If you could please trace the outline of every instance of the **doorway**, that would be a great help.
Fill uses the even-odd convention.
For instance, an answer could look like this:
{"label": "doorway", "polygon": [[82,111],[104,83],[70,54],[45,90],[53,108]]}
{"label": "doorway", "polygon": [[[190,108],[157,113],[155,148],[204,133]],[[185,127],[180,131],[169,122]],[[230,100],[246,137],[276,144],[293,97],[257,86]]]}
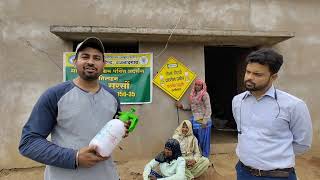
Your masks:
{"label": "doorway", "polygon": [[234,96],[244,91],[243,80],[244,71],[246,63],[245,62],[245,57],[253,50],[249,48],[231,47],[221,47],[207,46],[204,48],[205,58],[205,77],[207,85],[207,89],[210,96],[211,105],[212,111],[212,117],[214,125],[212,131],[212,144],[227,143],[237,143],[237,129],[235,121],[232,114],[232,100]]}

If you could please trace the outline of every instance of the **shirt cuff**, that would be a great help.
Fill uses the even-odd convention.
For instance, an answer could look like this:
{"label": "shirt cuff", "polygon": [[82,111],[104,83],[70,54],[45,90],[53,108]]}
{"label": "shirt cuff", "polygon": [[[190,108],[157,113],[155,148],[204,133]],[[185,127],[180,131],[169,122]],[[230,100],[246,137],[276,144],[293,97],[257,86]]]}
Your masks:
{"label": "shirt cuff", "polygon": [[304,153],[305,152],[310,149],[310,147],[305,145],[301,145],[294,143],[293,144],[293,148],[295,156],[296,155],[300,155]]}

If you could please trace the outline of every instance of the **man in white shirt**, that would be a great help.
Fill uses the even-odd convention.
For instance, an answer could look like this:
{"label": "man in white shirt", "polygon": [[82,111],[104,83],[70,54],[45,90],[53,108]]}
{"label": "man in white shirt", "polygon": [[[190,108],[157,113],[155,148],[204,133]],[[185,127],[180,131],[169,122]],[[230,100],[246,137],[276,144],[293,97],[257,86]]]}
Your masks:
{"label": "man in white shirt", "polygon": [[294,168],[295,164],[295,155],[304,153],[311,147],[312,139],[312,125],[310,115],[306,104],[300,99],[283,91],[277,89],[273,86],[273,82],[277,79],[279,70],[283,62],[283,56],[271,49],[266,48],[250,53],[246,59],[247,63],[244,81],[247,90],[233,98],[232,105],[233,115],[237,123],[238,135],[238,143],[236,151],[239,161],[236,166],[237,176],[237,180],[276,180],[281,179],[296,180],[296,176]]}

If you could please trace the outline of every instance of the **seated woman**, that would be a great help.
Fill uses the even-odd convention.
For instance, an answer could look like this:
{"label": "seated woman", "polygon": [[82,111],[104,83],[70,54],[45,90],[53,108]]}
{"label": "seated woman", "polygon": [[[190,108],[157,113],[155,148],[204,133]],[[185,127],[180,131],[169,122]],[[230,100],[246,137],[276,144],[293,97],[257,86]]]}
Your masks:
{"label": "seated woman", "polygon": [[[184,159],[184,158],[181,157],[180,143],[175,139],[169,139],[165,144],[165,146],[164,151],[159,154],[145,166],[143,174],[143,179],[146,180],[153,180],[157,179],[166,180],[185,180],[185,167],[186,163]],[[160,167],[160,173],[158,173],[153,170],[158,164]]]}
{"label": "seated woman", "polygon": [[173,136],[173,138],[178,140],[180,144],[182,155],[186,161],[186,175],[187,179],[191,179],[199,177],[201,175],[207,170],[210,163],[209,159],[201,155],[201,153],[198,144],[197,138],[193,135],[192,126],[191,122],[188,120],[184,120],[179,126],[176,130]]}

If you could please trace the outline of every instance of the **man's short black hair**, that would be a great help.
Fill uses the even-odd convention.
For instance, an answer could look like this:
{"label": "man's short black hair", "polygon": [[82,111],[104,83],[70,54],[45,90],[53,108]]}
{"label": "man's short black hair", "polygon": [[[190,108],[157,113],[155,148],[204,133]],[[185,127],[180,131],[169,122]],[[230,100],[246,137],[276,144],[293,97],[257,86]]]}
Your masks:
{"label": "man's short black hair", "polygon": [[252,52],[247,56],[246,61],[248,64],[251,63],[258,63],[264,65],[268,65],[271,74],[273,74],[277,73],[280,69],[283,63],[283,56],[273,50],[274,49],[268,48],[262,48],[262,49]]}

